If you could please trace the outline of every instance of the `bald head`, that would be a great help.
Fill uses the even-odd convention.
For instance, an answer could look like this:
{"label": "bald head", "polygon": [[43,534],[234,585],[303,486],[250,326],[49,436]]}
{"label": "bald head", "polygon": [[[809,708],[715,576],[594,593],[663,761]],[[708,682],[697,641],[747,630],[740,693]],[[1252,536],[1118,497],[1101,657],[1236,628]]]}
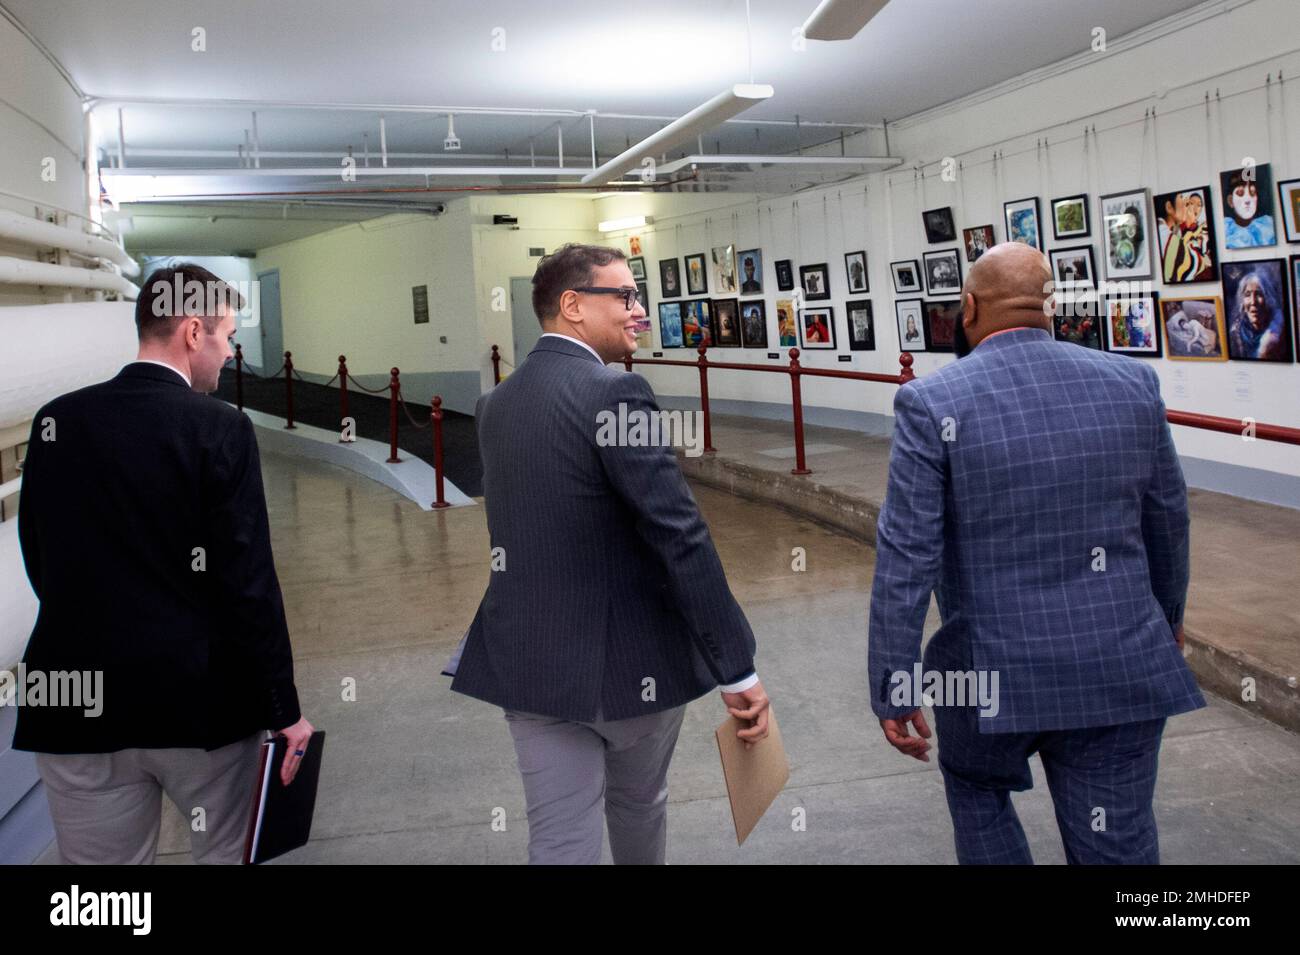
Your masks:
{"label": "bald head", "polygon": [[963,290],[963,324],[967,338],[972,348],[992,333],[1012,328],[1028,327],[1051,330],[1051,313],[1044,306],[1051,293],[1052,279],[1046,256],[1031,246],[1016,242],[1005,242],[992,247],[979,258],[970,269]]}

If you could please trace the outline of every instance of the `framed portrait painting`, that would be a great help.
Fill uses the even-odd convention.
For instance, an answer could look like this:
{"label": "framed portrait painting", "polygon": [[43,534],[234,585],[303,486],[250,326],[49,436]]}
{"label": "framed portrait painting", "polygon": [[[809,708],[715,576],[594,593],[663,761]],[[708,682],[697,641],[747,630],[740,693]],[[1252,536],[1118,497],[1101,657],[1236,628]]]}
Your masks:
{"label": "framed portrait painting", "polygon": [[800,329],[802,337],[802,347],[806,349],[835,349],[835,337],[833,315],[833,309],[830,305],[811,308],[804,308],[801,314]]}
{"label": "framed portrait painting", "polygon": [[750,249],[738,252],[740,290],[739,294],[743,296],[763,294],[763,279],[762,256],[760,249]]}
{"label": "framed portrait painting", "polygon": [[1290,243],[1300,243],[1300,179],[1278,182],[1278,193],[1282,233],[1286,241]]}
{"label": "framed portrait painting", "polygon": [[1277,245],[1276,220],[1274,215],[1271,165],[1267,163],[1246,165],[1220,173],[1220,178],[1223,207],[1224,244],[1226,249],[1238,249]]}
{"label": "framed portrait painting", "polygon": [[661,283],[661,294],[663,298],[670,299],[679,297],[684,294],[682,286],[682,281],[679,260],[675,257],[659,261],[659,268]]}
{"label": "framed portrait painting", "polygon": [[779,347],[798,347],[798,338],[796,312],[793,299],[776,299],[775,306],[778,328]]}
{"label": "framed portrait painting", "polygon": [[844,254],[848,289],[850,294],[864,294],[869,292],[869,282],[867,272],[867,260],[865,251],[857,251]]}
{"label": "framed portrait painting", "polygon": [[705,270],[705,256],[702,252],[692,255],[685,256],[686,278],[686,291],[688,295],[699,295],[706,294],[708,290],[707,277]]}
{"label": "framed portrait painting", "polygon": [[1229,359],[1235,360],[1291,362],[1293,358],[1291,331],[1290,300],[1287,289],[1287,263],[1284,258],[1260,260],[1244,260],[1225,263],[1222,267],[1222,286]]}
{"label": "framed portrait painting", "polygon": [[900,350],[918,352],[925,350],[924,324],[925,316],[922,299],[908,299],[906,300],[896,300],[895,305],[898,336]]}
{"label": "framed portrait painting", "polygon": [[711,300],[712,318],[714,333],[714,344],[719,347],[741,347],[741,337],[738,304],[738,299],[715,299]]}
{"label": "framed portrait painting", "polygon": [[765,306],[765,302],[761,300],[740,302],[742,346],[746,348],[768,348],[768,339]]}
{"label": "framed portrait painting", "polygon": [[1218,260],[1210,189],[1207,185],[1158,195],[1153,198],[1154,217],[1156,222],[1157,250],[1160,257],[1162,279],[1167,284],[1187,284],[1212,281],[1218,278]]}
{"label": "framed portrait painting", "polygon": [[923,220],[928,243],[934,244],[949,241],[954,241],[957,237],[952,211],[950,207],[943,207],[923,212]]}
{"label": "framed portrait painting", "polygon": [[850,351],[875,350],[874,323],[872,304],[869,299],[846,301],[846,312],[849,341]]}
{"label": "framed portrait painting", "polygon": [[990,224],[962,230],[967,262],[974,263],[979,257],[996,243],[993,226]]}

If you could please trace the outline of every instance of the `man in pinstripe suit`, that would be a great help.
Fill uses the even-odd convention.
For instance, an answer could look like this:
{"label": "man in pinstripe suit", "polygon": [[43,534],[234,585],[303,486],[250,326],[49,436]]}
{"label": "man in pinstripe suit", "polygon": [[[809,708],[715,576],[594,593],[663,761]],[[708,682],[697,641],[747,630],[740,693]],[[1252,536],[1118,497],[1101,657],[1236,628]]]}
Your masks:
{"label": "man in pinstripe suit", "polygon": [[[1028,757],[1040,754],[1069,863],[1155,863],[1160,858],[1152,803],[1160,741],[1166,717],[1205,705],[1182,655],[1182,616],[1189,575],[1187,493],[1153,369],[1141,361],[1053,340],[1050,273],[1043,255],[1026,245],[996,245],[973,265],[966,284],[957,351],[972,349],[967,357],[899,388],[886,499],[878,521],[877,562],[872,594],[868,664],[872,703],[888,741],[905,754],[928,762],[930,732],[919,705],[934,704],[940,759],[960,863],[1031,863],[1030,853],[1008,793],[1032,787]],[[931,591],[936,594],[942,625],[917,663]],[[974,685],[993,694],[971,694]]]}
{"label": "man in pinstripe suit", "polygon": [[629,421],[659,413],[646,379],[606,363],[621,361],[636,349],[635,325],[645,314],[636,297],[636,283],[620,250],[568,244],[542,260],[533,279],[533,307],[545,332],[518,370],[478,402],[476,417],[493,567],[486,593],[462,646],[451,689],[502,706],[513,737],[526,795],[531,863],[598,863],[606,823],[615,863],[659,864],[665,860],[667,771],[687,703],[720,685],[727,712],[750,724],[737,734],[749,744],[767,735],[767,698],[754,670],[755,638],[727,583],[719,558],[669,445],[603,440],[599,423],[610,415]]}

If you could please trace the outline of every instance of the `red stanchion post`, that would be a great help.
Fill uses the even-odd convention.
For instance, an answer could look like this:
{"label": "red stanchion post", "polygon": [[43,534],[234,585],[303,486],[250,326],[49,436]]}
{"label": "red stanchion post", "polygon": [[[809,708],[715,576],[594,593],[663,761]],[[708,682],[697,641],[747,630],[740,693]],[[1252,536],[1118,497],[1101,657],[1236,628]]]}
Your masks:
{"label": "red stanchion post", "polygon": [[399,370],[396,366],[390,370],[390,456],[386,463],[400,463],[401,460],[398,455],[398,399],[400,389]]}
{"label": "red stanchion post", "polygon": [[293,365],[290,351],[286,351],[284,368],[286,383],[286,399],[287,405],[285,429],[296,429],[293,418],[294,411],[293,396]]}
{"label": "red stanchion post", "polygon": [[[340,430],[345,426],[344,422],[349,416],[347,381],[348,370],[346,364],[346,359],[345,355],[340,355],[338,375],[340,384]],[[341,435],[340,441],[343,440]]]}
{"label": "red stanchion post", "polygon": [[500,384],[501,377],[500,374],[500,359],[499,348],[495,343],[491,349],[491,359],[493,367],[494,385]]}
{"label": "red stanchion post", "polygon": [[707,373],[708,361],[706,353],[707,345],[700,344],[697,350],[699,355],[698,362],[700,379],[701,401],[701,408],[703,420],[704,448],[704,453],[716,453],[716,449],[711,444],[711,423],[709,402]]}
{"label": "red stanchion post", "polygon": [[440,395],[434,395],[431,402],[431,417],[433,437],[436,492],[436,499],[432,506],[436,508],[444,508],[449,506],[444,495],[443,442],[442,424],[443,420],[442,401]]}
{"label": "red stanchion post", "polygon": [[631,355],[626,355],[624,361],[626,371],[631,372],[632,370],[632,359]]}
{"label": "red stanchion post", "polygon": [[900,376],[902,380],[900,385],[912,380],[916,377],[911,367],[914,361],[913,357],[910,353],[904,352],[900,354],[899,361],[902,370]]}
{"label": "red stanchion post", "polygon": [[241,344],[236,343],[235,350],[236,378],[236,401],[237,407],[241,412],[243,409],[243,372],[242,367],[243,361]]}
{"label": "red stanchion post", "polygon": [[792,347],[789,352],[790,358],[789,371],[791,378],[794,435],[796,456],[796,467],[791,470],[792,475],[806,475],[812,473],[806,466],[801,393],[801,368],[798,348]]}

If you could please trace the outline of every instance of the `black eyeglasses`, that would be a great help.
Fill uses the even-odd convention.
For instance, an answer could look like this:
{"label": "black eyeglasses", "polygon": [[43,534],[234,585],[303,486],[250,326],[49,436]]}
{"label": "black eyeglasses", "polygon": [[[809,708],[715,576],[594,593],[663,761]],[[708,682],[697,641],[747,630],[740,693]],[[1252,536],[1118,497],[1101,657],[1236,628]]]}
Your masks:
{"label": "black eyeglasses", "polygon": [[577,292],[618,295],[623,297],[626,309],[632,311],[634,304],[637,300],[637,288],[610,287],[579,287],[570,290]]}

